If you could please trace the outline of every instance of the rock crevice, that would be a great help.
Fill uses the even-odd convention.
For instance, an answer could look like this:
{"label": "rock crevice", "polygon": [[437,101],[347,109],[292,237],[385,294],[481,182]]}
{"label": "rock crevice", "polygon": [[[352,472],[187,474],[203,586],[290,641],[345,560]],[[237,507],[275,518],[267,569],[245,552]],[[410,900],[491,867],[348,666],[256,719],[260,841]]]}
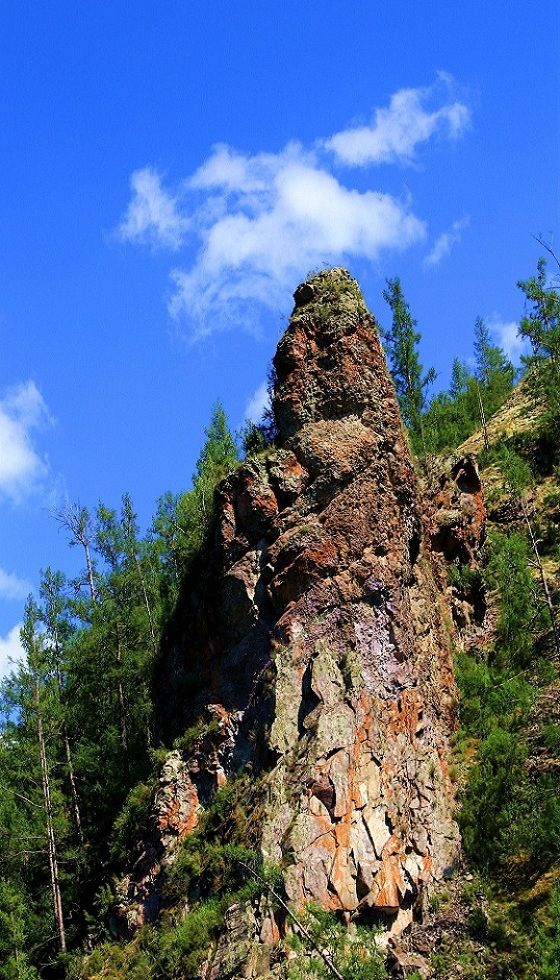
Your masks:
{"label": "rock crevice", "polygon": [[[344,270],[336,269],[314,275],[296,290],[294,312],[276,353],[274,410],[279,433],[278,446],[266,455],[246,462],[221,485],[217,498],[218,524],[205,571],[193,593],[181,640],[185,661],[195,664],[202,680],[196,710],[208,702],[241,719],[232,740],[232,769],[249,762],[266,795],[260,832],[261,853],[284,869],[286,893],[297,907],[310,900],[351,917],[383,917],[395,933],[409,925],[424,896],[458,856],[458,832],[453,820],[452,789],[445,761],[449,737],[455,726],[456,696],[450,646],[453,629],[443,584],[432,575],[431,552],[442,543],[447,487],[425,535],[423,528],[424,505],[374,321],[356,284]],[[455,478],[456,494],[476,496],[471,470]],[[248,736],[257,729],[262,735],[256,745]]]}

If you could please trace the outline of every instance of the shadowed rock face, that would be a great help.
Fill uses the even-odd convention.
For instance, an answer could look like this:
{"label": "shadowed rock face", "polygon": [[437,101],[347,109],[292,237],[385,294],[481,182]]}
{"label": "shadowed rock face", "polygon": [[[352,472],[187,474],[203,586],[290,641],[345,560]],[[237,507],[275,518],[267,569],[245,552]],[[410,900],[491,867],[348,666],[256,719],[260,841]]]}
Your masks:
{"label": "shadowed rock face", "polygon": [[313,276],[295,292],[295,308],[274,360],[276,375],[274,409],[280,434],[279,448],[244,465],[222,485],[218,497],[218,528],[204,576],[193,599],[183,639],[184,656],[205,677],[203,702],[220,706],[237,724],[229,747],[232,771],[250,760],[263,799],[262,852],[283,865],[288,896],[299,905],[311,899],[326,907],[364,916],[382,913],[397,933],[407,925],[429,886],[455,860],[458,837],[452,818],[451,788],[445,763],[447,740],[454,726],[455,690],[449,646],[450,619],[444,600],[434,585],[424,547],[417,482],[373,318],[366,309],[357,285],[344,270],[336,269]]}

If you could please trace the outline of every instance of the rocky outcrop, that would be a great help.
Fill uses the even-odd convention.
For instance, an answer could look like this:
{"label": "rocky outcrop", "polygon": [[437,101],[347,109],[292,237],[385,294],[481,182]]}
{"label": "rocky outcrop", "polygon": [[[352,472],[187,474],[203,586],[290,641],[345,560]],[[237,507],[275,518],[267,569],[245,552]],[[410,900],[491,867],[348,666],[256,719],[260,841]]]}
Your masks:
{"label": "rocky outcrop", "polygon": [[200,682],[197,697],[188,703],[194,715],[211,703],[238,720],[224,776],[249,765],[255,779],[261,808],[260,845],[263,855],[283,868],[286,893],[296,907],[312,900],[349,918],[384,922],[397,934],[410,923],[430,889],[455,862],[459,845],[446,760],[448,738],[455,726],[456,696],[450,650],[453,625],[442,590],[433,579],[428,546],[445,530],[441,514],[424,534],[422,500],[374,320],[366,308],[357,284],[344,270],[334,269],[313,276],[295,292],[295,308],[274,360],[276,378],[274,408],[279,433],[278,447],[245,463],[219,488],[217,532],[198,583],[186,602],[181,635],[175,640],[187,673],[196,670]]}
{"label": "rocky outcrop", "polygon": [[225,769],[231,771],[231,756],[236,730],[235,720],[221,706],[208,705],[198,732],[187,732],[183,747],[170,752],[163,764],[148,819],[145,837],[137,841],[134,867],[116,884],[110,924],[112,932],[122,938],[128,937],[147,922],[154,922],[162,906],[161,894],[166,872],[175,859],[176,845],[198,826],[200,811],[227,780]]}
{"label": "rocky outcrop", "polygon": [[445,592],[458,632],[458,640],[462,646],[474,643],[484,624],[487,611],[486,592],[480,572],[482,548],[486,538],[486,506],[476,458],[472,453],[450,462],[437,473],[435,490],[429,494],[424,509],[427,542],[432,558],[432,567],[441,590]]}

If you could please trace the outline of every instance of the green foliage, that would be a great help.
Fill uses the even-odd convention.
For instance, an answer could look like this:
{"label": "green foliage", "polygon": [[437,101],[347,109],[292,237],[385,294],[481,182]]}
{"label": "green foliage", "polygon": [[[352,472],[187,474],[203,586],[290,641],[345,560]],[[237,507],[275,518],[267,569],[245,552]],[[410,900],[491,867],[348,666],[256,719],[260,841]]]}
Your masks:
{"label": "green foliage", "polygon": [[441,392],[434,397],[424,415],[423,421],[427,448],[432,452],[439,452],[445,449],[454,449],[477,429],[484,428],[487,421],[501,406],[513,389],[516,373],[515,369],[500,347],[491,344],[488,329],[482,318],[478,317],[475,323],[474,353],[475,367],[474,373],[456,357],[453,362],[450,386],[448,392]]}
{"label": "green foliage", "polygon": [[[457,677],[461,694],[460,706],[462,734],[458,741],[467,757],[475,750],[461,804],[459,819],[466,852],[476,865],[503,878],[511,873],[512,862],[536,869],[544,869],[560,857],[560,806],[556,774],[535,766],[535,757],[560,745],[555,724],[543,725],[540,743],[530,745],[526,733],[527,719],[540,696],[539,685],[549,680],[550,671],[542,670],[536,652],[536,645],[551,625],[543,607],[532,569],[532,551],[525,535],[517,529],[504,533],[493,532],[487,544],[488,559],[484,574],[486,585],[494,594],[498,609],[494,643],[477,657],[464,653],[457,655]],[[513,496],[521,494],[531,473],[516,454],[503,454],[502,465],[506,487]]]}
{"label": "green foliage", "polygon": [[271,442],[267,437],[266,433],[262,424],[248,420],[241,429],[239,433],[239,437],[245,458],[258,455],[263,452],[270,446]]}
{"label": "green foliage", "polygon": [[221,901],[214,899],[203,903],[191,911],[171,930],[164,930],[161,939],[161,954],[167,977],[185,980],[197,980],[199,966],[207,954],[214,932],[223,924],[223,910]]}
{"label": "green foliage", "polygon": [[290,937],[289,947],[298,954],[297,959],[291,962],[288,969],[289,980],[306,980],[312,978],[319,980],[329,980],[334,975],[314,946],[318,946],[324,952],[345,980],[384,980],[387,976],[383,955],[376,942],[376,933],[369,928],[358,925],[351,934],[345,925],[338,921],[334,913],[310,902],[301,917],[305,928],[313,940],[313,944],[302,934],[297,931]]}
{"label": "green foliage", "polygon": [[456,660],[456,672],[461,693],[460,716],[463,730],[468,733],[469,737],[483,740],[487,738],[498,725],[503,730],[515,732],[520,726],[534,702],[537,693],[535,687],[521,674],[501,669],[488,663],[486,659],[480,660],[466,653],[458,653]]}
{"label": "green foliage", "polygon": [[434,452],[447,448],[455,448],[472,432],[480,420],[477,401],[476,382],[464,364],[455,358],[453,362],[450,388],[448,392],[440,392],[432,400],[424,416],[424,427],[426,435],[427,448]]}
{"label": "green foliage", "polygon": [[499,346],[491,344],[489,331],[482,317],[477,317],[475,324],[474,352],[476,368],[475,373],[475,378],[477,385],[477,399],[482,407],[486,419],[490,418],[501,406],[513,389],[516,373],[515,368]]}
{"label": "green foliage", "polygon": [[477,762],[470,771],[468,785],[461,807],[460,822],[466,852],[483,868],[498,867],[503,860],[511,854],[511,837],[519,817],[518,795],[523,776],[522,765],[527,751],[520,746],[516,734],[496,728],[484,740],[479,747]]}
{"label": "green foliage", "polygon": [[533,575],[530,566],[530,547],[524,534],[518,531],[513,531],[508,534],[496,534],[491,537],[490,557],[485,574],[487,585],[499,593],[499,612],[496,628],[498,642],[495,651],[496,662],[523,668],[528,666],[532,658],[535,638],[544,627],[544,611],[537,597]]}
{"label": "green foliage", "polygon": [[545,922],[538,926],[536,934],[536,947],[538,970],[538,980],[559,980],[560,976],[560,885],[556,885],[552,891],[544,917]]}
{"label": "green foliage", "polygon": [[[236,464],[237,450],[220,405],[216,405],[198,462],[192,490],[183,495],[162,497],[150,536],[142,540],[130,497],[124,494],[119,511],[100,503],[93,515],[84,506],[65,507],[59,516],[72,544],[82,550],[86,570],[73,582],[49,568],[42,574],[38,601],[29,601],[22,637],[27,659],[0,686],[3,721],[0,733],[0,855],[4,877],[0,886],[0,975],[31,978],[48,969],[52,978],[64,974],[50,863],[56,859],[62,923],[69,949],[77,949],[87,934],[102,936],[97,898],[109,871],[128,858],[143,835],[153,789],[151,776],[154,765],[161,764],[162,750],[153,744],[153,673],[159,657],[161,640],[188,567],[199,552],[212,525],[215,484]],[[112,948],[111,956],[127,976],[151,976],[152,950],[138,942],[129,957]],[[239,855],[209,853],[207,879],[228,878],[227,861],[234,862]]]}
{"label": "green foliage", "polygon": [[111,837],[111,857],[113,861],[120,863],[130,856],[133,848],[139,844],[145,830],[147,818],[152,800],[155,786],[142,782],[131,789],[120,812],[115,820]]}
{"label": "green foliage", "polygon": [[35,968],[29,964],[27,952],[29,938],[27,921],[28,917],[28,899],[18,887],[11,881],[0,877],[0,963],[4,980],[38,980],[39,975]]}
{"label": "green foliage", "polygon": [[75,956],[69,964],[68,980],[161,980],[169,975],[163,973],[163,960],[159,944],[159,936],[149,925],[139,931],[131,942],[125,945],[114,942],[104,942],[85,958]]}
{"label": "green foliage", "polygon": [[553,721],[549,721],[543,726],[541,735],[542,741],[546,749],[556,756],[560,755],[560,725]]}
{"label": "green foliage", "polygon": [[426,390],[435,380],[435,371],[432,367],[424,375],[418,352],[418,344],[421,336],[415,329],[417,322],[412,319],[408,305],[405,301],[399,277],[386,280],[387,288],[382,295],[389,305],[392,313],[392,327],[381,332],[400,408],[403,418],[410,431],[415,447],[425,451],[423,416],[426,406]]}
{"label": "green foliage", "polygon": [[241,864],[253,865],[256,857],[251,845],[251,824],[244,799],[247,788],[246,780],[242,778],[227,783],[216,791],[209,805],[201,815],[199,826],[181,842],[167,879],[166,892],[171,903],[183,901],[188,894],[195,894],[199,898],[208,898],[216,894],[232,892],[243,885],[246,879],[246,873]]}
{"label": "green foliage", "polygon": [[201,721],[197,724],[186,729],[182,736],[175,740],[173,744],[173,748],[187,753],[192,752],[199,741],[218,734],[221,730],[220,722],[216,717],[207,722]]}
{"label": "green foliage", "polygon": [[532,481],[532,476],[531,469],[527,461],[512,448],[506,444],[499,451],[496,457],[496,461],[502,475],[504,490],[516,501]]}
{"label": "green foliage", "polygon": [[276,382],[276,373],[274,367],[271,367],[268,374],[267,385],[268,402],[263,412],[262,417],[259,422],[247,421],[238,434],[245,458],[257,455],[274,445],[279,435],[273,408],[274,393]]}
{"label": "green foliage", "polygon": [[456,565],[454,564],[449,566],[447,573],[447,577],[449,584],[454,586],[467,592],[472,592],[481,586],[482,580],[482,576],[481,571],[477,568],[472,568],[467,565]]}
{"label": "green foliage", "polygon": [[[109,942],[83,959],[75,960],[70,974],[76,980],[91,980],[102,977],[106,980],[129,977],[151,980],[195,980],[214,939],[223,925],[225,911],[236,903],[242,904],[258,901],[268,883],[278,884],[278,869],[265,867],[259,871],[259,881],[246,870],[256,864],[256,854],[246,844],[249,822],[243,801],[246,788],[246,781],[240,778],[218,790],[206,810],[202,812],[199,826],[180,843],[168,875],[165,891],[167,911],[160,919],[156,928],[146,927],[125,945]],[[101,902],[107,907],[107,897]]]}
{"label": "green foliage", "polygon": [[192,489],[174,497],[170,493],[161,499],[154,524],[154,530],[165,543],[165,549],[161,554],[161,559],[173,571],[177,584],[191,568],[210,532],[213,522],[215,510],[215,492],[219,482],[229,474],[238,463],[239,455],[235,440],[227,425],[227,419],[221,403],[217,402],[213,409],[210,424],[205,431],[206,439],[196,464]]}
{"label": "green foliage", "polygon": [[530,369],[530,382],[535,397],[545,405],[548,417],[542,421],[543,426],[550,425],[552,421],[560,417],[560,293],[549,284],[547,277],[547,264],[545,258],[539,258],[536,276],[518,282],[519,287],[525,295],[527,311],[520,324],[520,334],[529,340],[533,353],[524,360]]}

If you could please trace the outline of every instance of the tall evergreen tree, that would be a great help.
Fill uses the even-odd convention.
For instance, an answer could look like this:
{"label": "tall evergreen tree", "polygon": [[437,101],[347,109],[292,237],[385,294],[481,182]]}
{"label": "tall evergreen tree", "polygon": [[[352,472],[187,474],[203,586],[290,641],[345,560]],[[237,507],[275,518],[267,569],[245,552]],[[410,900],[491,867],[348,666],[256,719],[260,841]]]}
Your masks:
{"label": "tall evergreen tree", "polygon": [[517,285],[525,295],[527,303],[527,311],[520,323],[520,335],[529,340],[533,353],[524,359],[529,368],[533,368],[531,375],[531,383],[535,396],[541,400],[556,420],[560,415],[560,292],[548,283],[546,258],[540,257],[537,267],[537,275],[526,280],[520,280]]}
{"label": "tall evergreen tree", "polygon": [[392,327],[381,332],[402,416],[411,434],[412,440],[416,448],[426,452],[426,444],[423,421],[423,417],[427,404],[426,392],[437,376],[432,366],[425,375],[419,358],[418,347],[421,335],[416,330],[417,322],[411,316],[408,304],[405,300],[399,278],[386,279],[387,289],[382,293],[392,312]]}
{"label": "tall evergreen tree", "polygon": [[228,426],[226,414],[219,400],[213,408],[210,424],[205,430],[206,439],[196,464],[196,472],[193,478],[193,489],[177,498],[177,520],[180,531],[177,544],[181,555],[181,560],[184,568],[188,567],[206,539],[214,518],[214,496],[217,485],[237,464],[239,457],[236,441]]}
{"label": "tall evergreen tree", "polygon": [[26,672],[22,672],[21,690],[26,700],[25,707],[36,742],[42,795],[51,898],[59,949],[63,953],[66,949],[66,931],[62,898],[60,863],[60,848],[54,780],[51,773],[57,762],[57,748],[50,738],[53,722],[56,730],[60,706],[58,701],[56,682],[53,686],[52,666],[47,657],[39,628],[41,616],[38,606],[31,597],[26,604],[24,623],[21,632],[21,642],[26,655]]}
{"label": "tall evergreen tree", "polygon": [[503,403],[513,389],[516,372],[514,366],[499,346],[491,343],[489,330],[483,318],[478,316],[475,322],[474,354],[476,367],[475,376],[479,389],[479,396],[481,412],[483,419],[490,417]]}
{"label": "tall evergreen tree", "polygon": [[27,953],[29,939],[28,914],[28,897],[22,889],[12,878],[2,877],[0,881],[0,969],[3,980],[39,980],[39,975],[34,967],[30,965]]}
{"label": "tall evergreen tree", "polygon": [[65,576],[48,568],[42,575],[40,593],[43,604],[40,617],[45,629],[43,642],[49,647],[56,681],[56,686],[61,709],[60,735],[63,743],[74,825],[82,851],[85,846],[71,741],[65,711],[66,690],[65,679],[67,648],[73,632],[73,627],[68,616],[68,604],[64,592],[66,581]]}
{"label": "tall evergreen tree", "polygon": [[79,545],[83,548],[86,565],[86,572],[91,604],[95,606],[97,599],[95,580],[96,571],[92,555],[93,521],[87,508],[79,505],[72,505],[68,504],[57,510],[54,515],[58,521],[70,534],[70,546]]}

